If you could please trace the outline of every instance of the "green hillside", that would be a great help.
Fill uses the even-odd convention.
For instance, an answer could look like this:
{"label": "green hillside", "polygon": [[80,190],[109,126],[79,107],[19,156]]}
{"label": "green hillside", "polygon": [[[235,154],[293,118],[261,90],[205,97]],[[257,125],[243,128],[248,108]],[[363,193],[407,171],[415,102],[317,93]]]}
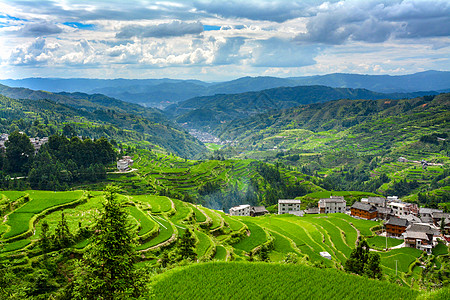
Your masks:
{"label": "green hillside", "polygon": [[415,97],[415,94],[384,94],[362,89],[334,88],[323,86],[298,86],[294,87],[283,87],[263,90],[258,92],[250,92],[238,94],[219,94],[212,96],[196,97],[165,108],[166,113],[176,116],[177,123],[186,123],[190,126],[196,128],[205,128],[210,127],[214,128],[219,125],[225,123],[238,119],[243,119],[253,115],[281,109],[291,108],[296,106],[323,102],[341,99],[396,99],[408,97]]}
{"label": "green hillside", "polygon": [[232,263],[214,262],[205,264],[200,264],[174,269],[154,278],[155,282],[152,285],[152,299],[284,299],[416,299],[419,292],[390,283],[377,281],[345,274],[335,270],[324,270],[303,266],[276,264],[252,263]]}
{"label": "green hillside", "polygon": [[[355,190],[403,196],[429,191],[448,185],[448,143],[450,112],[450,94],[443,94],[436,96],[424,97],[407,100],[341,100],[303,106],[234,121],[217,129],[214,133],[222,139],[233,141],[233,147],[225,147],[220,150],[226,157],[227,153],[241,153],[238,157],[262,159],[298,168],[303,173],[324,179],[319,185],[328,190]],[[421,160],[426,160],[429,164],[427,168],[422,168]],[[400,157],[406,158],[408,162],[397,162]]]}
{"label": "green hillside", "polygon": [[[145,146],[158,146],[183,157],[192,157],[206,150],[206,147],[183,130],[174,126],[158,112],[147,111],[143,112],[144,108],[124,110],[115,106],[100,106],[89,100],[67,98],[77,103],[87,103],[92,104],[93,109],[87,110],[83,105],[79,106],[63,102],[57,103],[50,100],[17,100],[0,95],[0,132],[7,133],[16,130],[22,131],[31,137],[43,137],[63,132],[63,128],[69,124],[71,131],[64,134],[86,136],[92,138],[99,138],[103,136],[124,143]],[[93,99],[95,95],[87,98]]]}
{"label": "green hillside", "polygon": [[[216,276],[229,276],[250,286],[266,286],[267,297],[279,291],[271,285],[279,282],[292,287],[299,285],[315,293],[322,291],[323,287],[317,285],[317,280],[306,280],[306,278],[334,277],[326,282],[330,284],[336,284],[335,293],[348,293],[347,285],[367,288],[352,291],[360,296],[373,288],[402,298],[417,297],[419,287],[433,287],[435,275],[446,276],[445,269],[448,264],[448,250],[444,246],[431,257],[423,256],[421,251],[409,248],[378,251],[381,257],[381,266],[384,278],[412,288],[407,289],[384,282],[369,280],[358,276],[345,274],[342,269],[359,239],[368,238],[370,244],[377,245],[381,242],[372,237],[373,230],[380,226],[378,222],[356,219],[344,214],[312,215],[301,217],[289,215],[269,215],[262,217],[232,217],[220,212],[165,196],[147,194],[143,195],[118,195],[128,214],[129,230],[136,235],[136,249],[139,254],[138,268],[154,268],[162,272],[181,263],[177,255],[180,240],[186,228],[193,231],[194,252],[199,262],[214,260],[223,261],[263,261],[263,252],[267,250],[267,260],[273,263],[292,263],[297,265],[257,263],[233,264],[201,264],[184,269],[170,271],[152,280],[152,292],[155,297],[165,297],[167,292],[176,293],[167,289],[167,285],[186,284],[196,284],[200,289],[191,291],[205,296],[211,292],[207,278],[227,279]],[[35,287],[42,293],[49,295],[69,283],[72,277],[71,265],[74,258],[81,256],[91,241],[92,231],[104,201],[103,193],[82,191],[58,192],[28,190],[21,192],[3,192],[1,203],[12,207],[12,211],[3,212],[0,227],[1,250],[0,255],[1,273],[12,269],[15,274],[49,274],[50,277],[42,277],[42,286],[52,285],[50,289]],[[61,230],[63,221],[67,224],[64,232],[72,241],[64,246],[58,242],[58,235],[52,235]],[[50,237],[50,245],[44,252],[41,244],[44,233]],[[185,290],[176,288],[181,298],[194,297]],[[294,296],[303,289],[291,288],[282,291]],[[197,276],[186,275],[189,270],[199,270],[194,272],[204,279],[191,280]],[[324,251],[331,253],[331,260],[325,259],[319,254]],[[180,280],[178,276],[189,276],[190,283]],[[31,279],[27,276],[14,284],[21,284]],[[246,289],[250,298],[254,298],[253,289]],[[225,299],[228,292],[217,290]],[[427,271],[422,272],[419,265],[426,265]],[[226,289],[227,285],[215,285],[220,289]],[[251,272],[244,271],[240,268],[251,268]],[[52,286],[54,279],[59,287]],[[258,282],[252,282],[248,274]],[[44,232],[44,223],[49,225]]]}

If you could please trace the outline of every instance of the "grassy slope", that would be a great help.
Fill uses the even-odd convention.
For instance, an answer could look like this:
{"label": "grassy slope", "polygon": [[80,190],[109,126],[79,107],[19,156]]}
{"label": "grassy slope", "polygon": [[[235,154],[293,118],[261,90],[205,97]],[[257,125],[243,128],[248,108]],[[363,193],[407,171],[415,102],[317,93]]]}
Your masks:
{"label": "grassy slope", "polygon": [[372,280],[357,276],[345,274],[335,270],[327,269],[323,270],[300,265],[290,265],[255,263],[227,263],[215,262],[204,264],[197,264],[182,268],[178,268],[167,272],[154,278],[153,289],[153,299],[309,299],[313,298],[330,299],[414,299],[420,294],[413,290],[385,282]]}

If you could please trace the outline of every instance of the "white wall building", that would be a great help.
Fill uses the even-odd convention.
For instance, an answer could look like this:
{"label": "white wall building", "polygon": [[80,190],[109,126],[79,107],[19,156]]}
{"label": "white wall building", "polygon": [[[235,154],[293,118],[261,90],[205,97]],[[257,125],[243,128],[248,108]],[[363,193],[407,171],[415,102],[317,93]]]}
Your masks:
{"label": "white wall building", "polygon": [[284,214],[292,212],[300,211],[300,208],[301,200],[291,199],[279,199],[278,202],[278,214]]}
{"label": "white wall building", "polygon": [[229,210],[229,214],[232,216],[250,216],[250,205],[249,205],[245,204],[247,205],[241,205],[233,207],[232,206]]}
{"label": "white wall building", "polygon": [[394,201],[387,204],[387,208],[392,208],[392,211],[394,215],[401,218],[406,216],[410,214],[417,215],[419,211],[417,204],[402,202],[396,202]]}
{"label": "white wall building", "polygon": [[319,213],[345,213],[346,211],[346,200],[341,196],[332,196],[329,198],[324,198],[320,199],[318,205],[319,209]]}

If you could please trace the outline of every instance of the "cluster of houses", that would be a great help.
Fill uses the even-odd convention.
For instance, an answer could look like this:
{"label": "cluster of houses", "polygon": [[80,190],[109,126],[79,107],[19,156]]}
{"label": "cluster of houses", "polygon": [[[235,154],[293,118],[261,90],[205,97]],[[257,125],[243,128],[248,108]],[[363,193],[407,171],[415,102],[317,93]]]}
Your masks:
{"label": "cluster of houses", "polygon": [[229,214],[232,216],[249,216],[253,217],[260,216],[264,215],[268,213],[267,209],[263,206],[252,206],[245,204],[246,205],[241,205],[233,207],[229,209]]}
{"label": "cluster of houses", "polygon": [[117,169],[122,172],[129,171],[132,166],[134,161],[133,160],[131,157],[132,156],[123,156],[122,158],[117,161]]}
{"label": "cluster of houses", "polygon": [[450,241],[450,213],[445,213],[441,210],[428,208],[419,208],[417,204],[404,202],[394,196],[385,198],[379,197],[362,198],[360,202],[356,202],[350,207],[352,217],[367,219],[368,220],[380,219],[385,220],[385,231],[387,236],[404,239],[406,247],[412,247],[431,253],[432,249],[436,244],[437,237],[440,237]]}
{"label": "cluster of houses", "polygon": [[[35,154],[37,153],[43,144],[47,143],[49,139],[50,138],[46,137],[41,138],[37,137],[35,138],[30,138],[30,141],[33,146],[35,150]],[[9,134],[5,133],[4,133],[0,135],[0,150],[2,150],[2,151],[6,149],[5,144],[9,137]]]}
{"label": "cluster of houses", "polygon": [[[450,242],[450,213],[445,213],[441,210],[428,208],[419,208],[417,204],[404,202],[394,195],[386,198],[382,197],[374,197],[362,198],[361,201],[355,202],[351,207],[347,207],[345,198],[341,196],[330,196],[332,197],[320,199],[317,207],[309,208],[305,210],[301,210],[301,200],[295,199],[282,199],[278,200],[278,214],[292,214],[298,216],[310,214],[346,213],[356,218],[371,220],[384,220],[385,230],[386,236],[404,239],[404,246],[416,248],[430,253],[437,242],[438,237]],[[240,205],[235,207],[230,208],[230,215],[237,216],[260,216],[269,212],[262,206]]]}

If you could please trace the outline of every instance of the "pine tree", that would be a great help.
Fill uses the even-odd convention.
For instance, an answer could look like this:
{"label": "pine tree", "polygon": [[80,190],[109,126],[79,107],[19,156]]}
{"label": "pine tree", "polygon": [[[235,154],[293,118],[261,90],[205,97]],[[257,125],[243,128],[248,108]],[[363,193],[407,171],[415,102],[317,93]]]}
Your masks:
{"label": "pine tree", "polygon": [[370,252],[368,255],[367,261],[364,266],[364,275],[368,276],[369,278],[373,278],[380,279],[382,275],[382,270],[380,266],[380,256],[378,253]]}
{"label": "pine tree", "polygon": [[43,221],[41,228],[40,242],[40,246],[43,252],[47,252],[50,248],[51,244],[50,239],[48,232],[49,230],[49,226],[47,222],[45,221]]}
{"label": "pine tree", "polygon": [[118,187],[108,186],[105,190],[105,195],[106,201],[103,205],[103,209],[101,215],[96,224],[92,242],[83,257],[83,260],[78,262],[78,267],[75,273],[75,282],[73,288],[71,297],[78,299],[124,299],[138,296],[142,289],[142,285],[139,281],[134,265],[137,259],[137,254],[135,248],[135,235],[129,229],[128,214],[117,198]]}
{"label": "pine tree", "polygon": [[178,248],[179,250],[180,259],[187,259],[196,260],[197,256],[197,255],[194,250],[195,248],[196,241],[191,230],[187,228],[184,233],[179,242]]}

